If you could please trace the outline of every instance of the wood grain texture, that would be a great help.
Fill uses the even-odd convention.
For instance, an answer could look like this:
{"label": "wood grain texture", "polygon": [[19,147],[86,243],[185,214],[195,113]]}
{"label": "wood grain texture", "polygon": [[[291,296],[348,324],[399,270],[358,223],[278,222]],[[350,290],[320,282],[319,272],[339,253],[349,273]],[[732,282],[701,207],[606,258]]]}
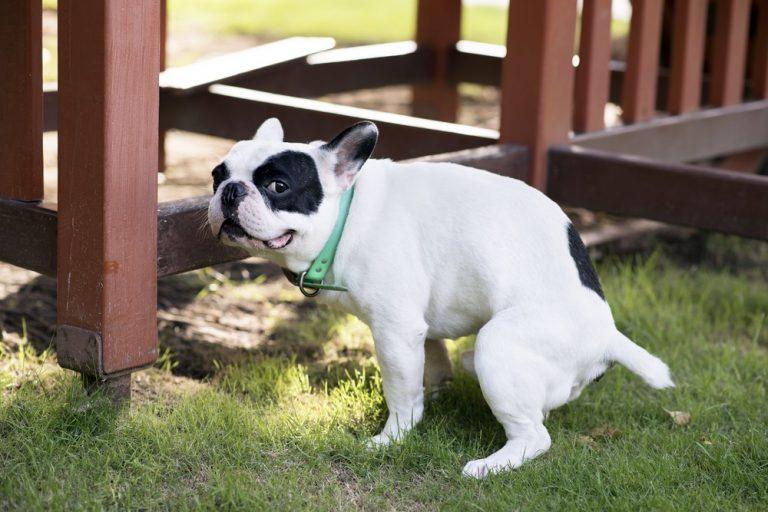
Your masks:
{"label": "wood grain texture", "polygon": [[656,110],[657,81],[659,64],[659,57],[663,4],[663,0],[635,0],[632,5],[633,9],[630,25],[630,30],[627,54],[627,66],[624,79],[621,104],[623,112],[622,117],[625,123],[634,123],[654,117]]}
{"label": "wood grain texture", "polygon": [[579,64],[575,71],[574,108],[573,129],[578,132],[602,130],[605,126],[604,113],[609,94],[610,72],[609,68],[611,41],[611,0],[585,0],[583,5],[579,52]]}
{"label": "wood grain texture", "polygon": [[0,196],[25,201],[39,201],[43,199],[42,96],[42,13],[40,0],[3,0],[0,4],[0,90],[0,160],[4,168],[0,175]]}
{"label": "wood grain texture", "polygon": [[58,323],[98,332],[102,341],[103,373],[109,374],[150,364],[156,359],[156,221],[157,199],[156,179],[158,147],[158,96],[160,4],[155,0],[61,0],[59,4],[60,71],[59,122]]}
{"label": "wood grain texture", "polygon": [[768,240],[768,200],[768,177],[723,171],[696,166],[661,162],[575,147],[555,146],[550,151],[550,172],[547,192],[555,200],[564,204],[633,217],[641,217],[670,223],[708,229]]}
{"label": "wood grain texture", "polygon": [[718,0],[716,4],[714,46],[712,68],[712,86],[710,90],[709,100],[712,105],[719,106],[733,105],[742,102],[745,76],[746,55],[749,13],[751,0]]}
{"label": "wood grain texture", "polygon": [[768,0],[757,0],[757,30],[752,49],[752,65],[751,74],[752,88],[751,93],[753,98],[760,99],[768,98]]}
{"label": "wood grain texture", "polygon": [[668,105],[669,113],[678,114],[694,111],[700,107],[701,97],[707,10],[707,3],[700,0],[678,0],[674,6],[673,35]]}
{"label": "wood grain texture", "polygon": [[530,156],[529,183],[540,189],[545,187],[547,150],[551,144],[567,142],[572,119],[573,73],[572,59],[574,48],[576,13],[576,2],[555,0],[511,0],[509,6],[507,46],[507,53],[502,65],[500,142],[504,143],[521,144],[528,147]]}
{"label": "wood grain texture", "polygon": [[429,48],[432,56],[431,70],[432,78],[430,83],[413,85],[413,115],[452,122],[457,118],[459,99],[457,87],[450,79],[450,55],[460,38],[462,0],[418,0],[415,40],[419,46]]}

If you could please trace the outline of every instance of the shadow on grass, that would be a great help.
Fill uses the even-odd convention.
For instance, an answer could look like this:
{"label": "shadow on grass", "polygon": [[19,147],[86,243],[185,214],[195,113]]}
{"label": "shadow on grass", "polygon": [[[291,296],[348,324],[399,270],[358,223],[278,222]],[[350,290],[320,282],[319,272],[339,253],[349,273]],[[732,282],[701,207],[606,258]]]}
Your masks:
{"label": "shadow on grass", "polygon": [[[344,330],[351,320],[347,315],[302,298],[286,281],[278,267],[264,262],[242,261],[164,278],[158,281],[158,337],[160,354],[167,354],[163,361],[178,375],[200,379],[214,375],[220,367],[270,357],[291,359],[307,367],[312,377],[331,377],[334,382],[346,372],[354,373],[370,364],[372,346],[369,335],[358,326],[352,343]],[[26,341],[39,353],[55,344],[56,308],[56,280],[41,275],[23,285],[15,292],[0,300],[0,320],[3,330],[10,335],[0,342],[15,349]]]}

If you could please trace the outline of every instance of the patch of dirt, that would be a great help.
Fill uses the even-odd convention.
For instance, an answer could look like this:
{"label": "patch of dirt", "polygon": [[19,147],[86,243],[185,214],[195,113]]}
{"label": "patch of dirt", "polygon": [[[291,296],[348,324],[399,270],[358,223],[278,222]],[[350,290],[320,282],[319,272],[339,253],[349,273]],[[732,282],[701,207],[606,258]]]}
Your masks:
{"label": "patch of dirt", "polygon": [[[175,374],[201,378],[215,373],[217,364],[227,364],[265,355],[284,355],[306,362],[314,358],[323,359],[325,349],[319,344],[326,341],[332,325],[340,320],[340,316],[314,302],[298,300],[298,292],[285,280],[279,268],[266,262],[252,259],[161,279],[158,283],[158,331],[160,354],[169,349]],[[27,340],[39,353],[53,345],[56,321],[56,281],[0,262],[0,342],[14,352]],[[293,336],[291,322],[309,318],[317,332],[317,345],[308,340],[305,332]],[[253,280],[259,283],[250,285],[245,296],[239,283]]]}
{"label": "patch of dirt", "polygon": [[150,369],[145,371],[133,373],[131,383],[131,401],[134,405],[146,402],[157,402],[162,399],[165,405],[170,405],[180,397],[187,397],[204,389],[205,385],[198,380],[173,374],[156,369]]}

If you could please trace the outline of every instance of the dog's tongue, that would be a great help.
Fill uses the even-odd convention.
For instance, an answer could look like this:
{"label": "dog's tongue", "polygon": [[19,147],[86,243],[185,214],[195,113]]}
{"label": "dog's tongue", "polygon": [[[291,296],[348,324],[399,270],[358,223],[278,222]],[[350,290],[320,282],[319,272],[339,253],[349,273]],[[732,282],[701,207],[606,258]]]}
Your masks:
{"label": "dog's tongue", "polygon": [[279,237],[264,242],[269,248],[274,249],[279,249],[285,246],[290,240],[292,236],[292,233],[286,233]]}

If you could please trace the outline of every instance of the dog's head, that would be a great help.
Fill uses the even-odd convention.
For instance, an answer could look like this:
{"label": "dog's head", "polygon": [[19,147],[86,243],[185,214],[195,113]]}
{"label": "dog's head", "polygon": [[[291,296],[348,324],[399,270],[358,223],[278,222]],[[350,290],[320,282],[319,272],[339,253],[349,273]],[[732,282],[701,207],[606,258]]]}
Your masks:
{"label": "dog's head", "polygon": [[340,195],[353,184],[359,171],[373,151],[378,135],[377,127],[371,122],[361,122],[346,129],[328,143],[317,142],[309,144],[287,143],[283,141],[283,130],[279,121],[272,117],[261,125],[252,140],[238,142],[212,172],[214,194],[209,204],[208,221],[214,235],[225,244],[241,247],[253,254],[264,256],[284,265],[291,261],[311,261],[325,242],[336,220]]}

